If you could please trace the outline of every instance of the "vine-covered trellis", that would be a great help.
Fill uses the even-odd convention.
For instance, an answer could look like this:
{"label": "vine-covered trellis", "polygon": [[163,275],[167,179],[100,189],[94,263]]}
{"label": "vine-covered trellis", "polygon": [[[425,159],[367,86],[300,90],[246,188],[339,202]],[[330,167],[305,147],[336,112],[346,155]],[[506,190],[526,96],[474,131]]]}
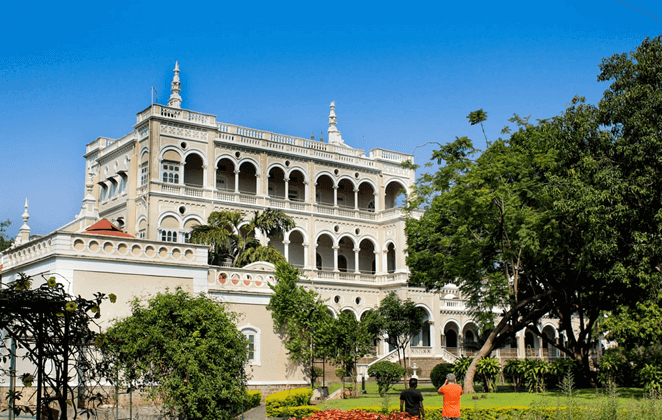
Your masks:
{"label": "vine-covered trellis", "polygon": [[[33,287],[34,279],[22,273],[16,281],[0,285],[0,328],[4,339],[0,341],[0,353],[4,362],[0,367],[0,374],[13,378],[7,398],[11,416],[26,413],[51,420],[58,416],[60,420],[68,419],[70,407],[74,420],[79,414],[92,411],[105,397],[89,384],[103,376],[108,367],[102,359],[97,359],[97,348],[103,344],[104,335],[96,321],[100,316],[102,302],[107,299],[114,303],[115,296],[96,293],[93,300],[70,295],[62,284],[57,282],[55,277],[39,278],[40,286]],[[12,384],[15,377],[20,378],[25,387],[19,392]],[[25,371],[16,373],[16,358],[23,361]],[[31,395],[23,395],[28,389]],[[12,362],[7,369],[7,360]],[[33,406],[29,401],[37,401]],[[36,381],[36,388],[31,387]]]}

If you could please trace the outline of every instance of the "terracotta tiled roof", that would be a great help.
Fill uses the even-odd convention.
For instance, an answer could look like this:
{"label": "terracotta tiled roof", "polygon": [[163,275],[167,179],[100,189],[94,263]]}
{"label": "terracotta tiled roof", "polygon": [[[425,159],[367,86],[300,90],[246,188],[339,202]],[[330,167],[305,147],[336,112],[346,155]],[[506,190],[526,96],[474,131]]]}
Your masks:
{"label": "terracotta tiled roof", "polygon": [[135,238],[135,237],[131,235],[124,232],[119,228],[106,219],[103,219],[89,227],[84,232],[89,233],[101,235],[122,237]]}

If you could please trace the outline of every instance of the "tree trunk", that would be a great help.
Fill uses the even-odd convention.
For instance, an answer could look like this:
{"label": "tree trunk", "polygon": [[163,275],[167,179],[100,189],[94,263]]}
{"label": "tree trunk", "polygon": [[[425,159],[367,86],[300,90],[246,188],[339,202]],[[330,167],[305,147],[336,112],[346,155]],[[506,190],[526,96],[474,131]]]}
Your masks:
{"label": "tree trunk", "polygon": [[478,362],[492,351],[494,340],[497,334],[493,331],[488,337],[486,341],[472,361],[466,373],[464,378],[463,389],[463,394],[471,394],[475,393],[474,386],[474,379]]}

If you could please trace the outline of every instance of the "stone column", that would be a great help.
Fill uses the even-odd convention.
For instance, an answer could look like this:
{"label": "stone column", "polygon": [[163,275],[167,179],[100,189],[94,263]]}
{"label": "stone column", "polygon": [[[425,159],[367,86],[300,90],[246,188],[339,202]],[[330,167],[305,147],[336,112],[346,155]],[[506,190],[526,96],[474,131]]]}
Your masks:
{"label": "stone column", "polygon": [[355,259],[355,273],[358,274],[360,273],[360,269],[359,256],[360,248],[353,248]]}
{"label": "stone column", "polygon": [[358,194],[359,190],[358,189],[354,189],[354,209],[357,210],[359,209],[358,202]]}
{"label": "stone column", "polygon": [[235,169],[234,172],[234,192],[235,194],[239,194],[239,175],[240,171],[237,169]]}
{"label": "stone column", "polygon": [[303,243],[304,261],[304,269],[311,269],[310,263],[309,260],[309,244],[307,243]]}
{"label": "stone column", "polygon": [[285,260],[289,262],[289,247],[290,241],[288,240],[283,240],[284,250],[283,255],[284,253]]}
{"label": "stone column", "polygon": [[287,201],[289,201],[289,179],[290,178],[286,177],[284,179],[284,199]]}
{"label": "stone column", "polygon": [[331,248],[333,248],[334,261],[333,262],[333,271],[335,272],[339,272],[338,265],[338,254],[339,246],[337,245],[335,245]]}
{"label": "stone column", "polygon": [[338,187],[334,185],[333,187],[334,193],[334,202],[333,206],[336,207],[338,207],[337,200],[337,195]]}

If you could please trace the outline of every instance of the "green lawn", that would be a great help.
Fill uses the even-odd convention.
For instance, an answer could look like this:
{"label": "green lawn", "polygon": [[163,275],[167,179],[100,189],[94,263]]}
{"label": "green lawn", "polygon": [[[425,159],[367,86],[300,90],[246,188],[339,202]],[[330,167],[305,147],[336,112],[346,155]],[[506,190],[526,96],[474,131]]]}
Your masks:
{"label": "green lawn", "polygon": [[[462,400],[462,406],[483,407],[508,406],[516,405],[530,407],[534,406],[541,407],[554,407],[572,405],[586,406],[597,403],[604,395],[603,390],[588,389],[574,390],[572,400],[557,390],[539,394],[524,392],[500,392],[483,394],[463,395]],[[355,399],[335,400],[330,400],[325,404],[329,409],[336,408],[347,410],[357,407],[366,406],[382,406],[384,399],[378,395],[376,383],[370,382],[366,384],[367,394]],[[431,386],[422,386],[418,389],[423,393],[425,406],[443,406],[443,397],[437,394],[435,388]],[[624,406],[634,399],[641,399],[643,395],[643,390],[634,388],[619,388],[618,393],[619,405]],[[396,386],[388,392],[389,405],[399,405],[399,394],[405,387],[401,384]],[[474,400],[472,396],[479,396]]]}

